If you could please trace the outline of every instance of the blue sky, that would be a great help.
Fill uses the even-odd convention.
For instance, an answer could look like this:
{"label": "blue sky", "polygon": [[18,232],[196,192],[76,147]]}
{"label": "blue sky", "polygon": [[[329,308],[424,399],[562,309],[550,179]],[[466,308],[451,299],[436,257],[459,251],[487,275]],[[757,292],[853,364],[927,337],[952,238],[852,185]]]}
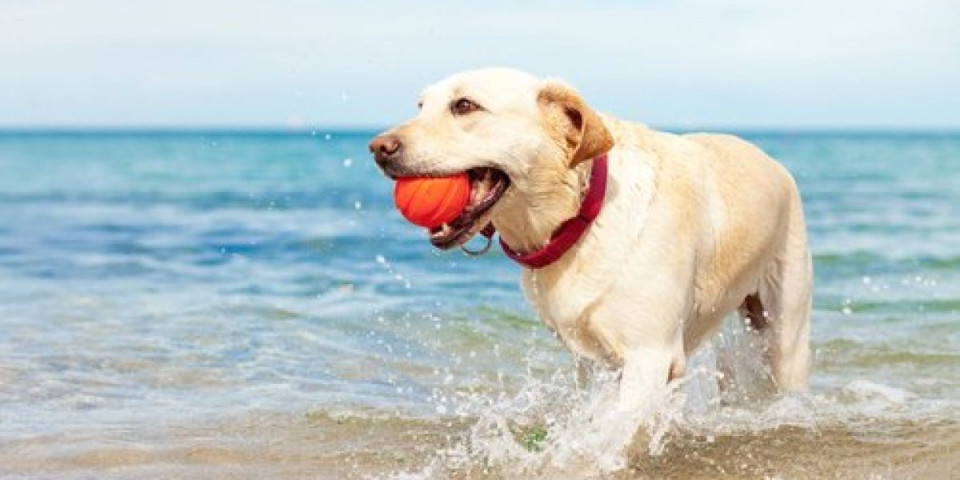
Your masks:
{"label": "blue sky", "polygon": [[108,1],[0,0],[0,126],[386,126],[414,114],[417,92],[427,84],[456,71],[485,66],[511,66],[571,81],[596,108],[623,118],[670,127],[827,127],[960,128],[960,0],[810,0],[799,2],[764,0],[713,0],[469,2],[427,0],[416,2],[335,2],[296,0]]}

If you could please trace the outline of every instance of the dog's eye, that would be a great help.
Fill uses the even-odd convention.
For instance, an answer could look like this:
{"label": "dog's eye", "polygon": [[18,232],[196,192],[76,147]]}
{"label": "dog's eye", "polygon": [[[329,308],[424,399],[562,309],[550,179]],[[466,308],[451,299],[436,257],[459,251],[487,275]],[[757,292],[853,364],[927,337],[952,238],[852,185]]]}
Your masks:
{"label": "dog's eye", "polygon": [[465,115],[482,109],[482,107],[474,102],[468,99],[464,98],[460,98],[451,104],[451,110],[453,114],[458,115]]}

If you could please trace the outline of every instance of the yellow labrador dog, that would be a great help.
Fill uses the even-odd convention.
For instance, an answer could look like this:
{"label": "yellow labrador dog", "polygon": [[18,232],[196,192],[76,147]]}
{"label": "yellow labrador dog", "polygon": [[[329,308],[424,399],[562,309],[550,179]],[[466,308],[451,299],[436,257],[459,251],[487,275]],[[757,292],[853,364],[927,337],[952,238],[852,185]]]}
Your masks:
{"label": "yellow labrador dog", "polygon": [[[377,136],[369,146],[381,170],[390,177],[447,175],[467,171],[472,181],[472,198],[460,217],[430,231],[430,241],[439,248],[459,247],[486,228],[498,230],[505,250],[524,265],[522,283],[526,296],[544,321],[580,361],[593,361],[620,369],[619,405],[622,410],[641,410],[667,390],[668,383],[684,374],[686,360],[728,313],[738,310],[762,337],[773,380],[781,390],[803,389],[808,378],[812,273],[800,196],[791,175],[779,164],[748,142],[730,135],[664,133],[598,113],[589,107],[572,86],[509,69],[484,69],[457,74],[423,90],[417,117]],[[551,249],[547,264],[526,265],[524,255],[537,255]],[[588,201],[597,208],[581,221]],[[560,242],[574,223],[575,236]]]}

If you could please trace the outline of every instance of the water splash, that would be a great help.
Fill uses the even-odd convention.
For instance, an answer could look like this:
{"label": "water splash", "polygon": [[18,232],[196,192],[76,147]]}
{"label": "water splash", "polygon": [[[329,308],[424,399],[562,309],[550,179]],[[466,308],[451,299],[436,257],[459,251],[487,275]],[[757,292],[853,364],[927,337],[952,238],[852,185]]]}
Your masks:
{"label": "water splash", "polygon": [[[857,443],[861,432],[869,430],[866,419],[908,423],[920,421],[919,397],[910,391],[865,380],[854,380],[838,389],[825,392],[778,394],[772,389],[769,371],[764,367],[757,334],[733,320],[715,340],[692,359],[686,377],[672,384],[668,393],[651,414],[644,417],[617,410],[617,372],[600,372],[588,389],[578,388],[572,369],[558,370],[545,378],[529,375],[515,393],[460,395],[456,414],[470,425],[450,448],[441,449],[421,471],[397,473],[389,478],[399,479],[460,477],[473,478],[521,478],[578,479],[645,476],[656,478],[669,469],[671,478],[685,478],[674,470],[688,468],[691,474],[707,465],[719,472],[760,473],[776,479],[786,468],[767,458],[787,454],[791,448],[809,449],[812,456],[819,440],[836,436],[840,441]],[[742,448],[749,455],[741,459],[729,451]],[[889,478],[880,472],[876,478]]]}

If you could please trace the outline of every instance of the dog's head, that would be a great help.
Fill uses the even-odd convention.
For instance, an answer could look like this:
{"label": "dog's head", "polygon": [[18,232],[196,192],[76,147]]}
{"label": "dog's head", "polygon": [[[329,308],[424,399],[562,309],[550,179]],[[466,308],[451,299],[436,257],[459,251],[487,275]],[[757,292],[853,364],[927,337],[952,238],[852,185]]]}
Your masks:
{"label": "dog's head", "polygon": [[550,208],[544,202],[559,189],[572,188],[571,169],[581,162],[606,152],[613,146],[613,140],[597,114],[586,105],[574,89],[557,80],[541,80],[527,73],[508,69],[484,69],[457,74],[425,89],[420,96],[418,116],[377,136],[370,144],[370,149],[383,173],[392,178],[414,176],[440,176],[467,172],[472,182],[470,203],[459,218],[430,231],[431,242],[440,249],[464,244],[511,202],[530,208]]}

